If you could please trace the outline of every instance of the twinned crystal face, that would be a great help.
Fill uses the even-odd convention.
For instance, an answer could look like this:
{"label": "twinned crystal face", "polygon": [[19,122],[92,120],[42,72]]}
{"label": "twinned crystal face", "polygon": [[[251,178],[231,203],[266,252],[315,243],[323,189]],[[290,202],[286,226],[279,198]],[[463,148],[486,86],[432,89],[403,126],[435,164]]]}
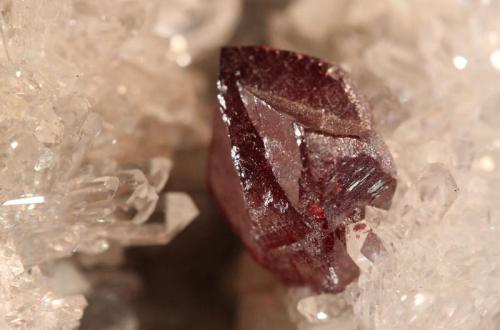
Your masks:
{"label": "twinned crystal face", "polygon": [[280,276],[285,282],[295,285],[309,285],[318,290],[333,292],[341,291],[359,275],[359,269],[346,251],[346,227],[363,219],[366,206],[389,209],[396,185],[395,172],[391,157],[381,139],[373,129],[370,109],[361,96],[357,94],[345,73],[339,67],[305,55],[263,47],[232,47],[222,49],[218,84],[219,114],[215,116],[213,144],[209,162],[209,180],[213,191],[221,207],[246,246],[257,261]]}

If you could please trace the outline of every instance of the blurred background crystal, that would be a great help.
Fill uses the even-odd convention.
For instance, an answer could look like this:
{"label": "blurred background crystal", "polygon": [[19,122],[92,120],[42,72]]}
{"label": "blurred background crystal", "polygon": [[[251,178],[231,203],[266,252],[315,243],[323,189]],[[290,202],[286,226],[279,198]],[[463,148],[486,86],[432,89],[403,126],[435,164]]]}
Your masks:
{"label": "blurred background crystal", "polygon": [[[279,329],[498,329],[500,325],[500,242],[500,90],[500,2],[496,0],[315,0],[108,0],[4,0],[0,6],[0,329],[233,329],[256,330]],[[218,213],[205,187],[204,170],[215,91],[218,48],[225,44],[266,44],[308,53],[341,64],[353,77],[372,106],[376,122],[396,159],[400,182],[390,212],[368,209],[362,240],[348,234],[348,250],[363,270],[358,282],[339,295],[320,294],[305,288],[286,288],[244,254]],[[384,248],[375,258],[363,248],[371,230],[379,237]]]}
{"label": "blurred background crystal", "polygon": [[[500,286],[491,282],[500,270],[500,260],[496,255],[500,248],[497,240],[499,220],[498,187],[500,173],[496,169],[495,147],[500,137],[500,126],[495,117],[500,111],[496,97],[500,80],[497,63],[500,7],[498,1],[335,1],[323,1],[322,6],[306,1],[297,0],[290,3],[285,11],[274,16],[270,21],[270,37],[278,45],[319,55],[342,63],[352,72],[371,101],[375,116],[395,156],[399,171],[399,190],[389,213],[374,212],[367,217],[367,222],[381,239],[386,250],[347,291],[354,318],[362,329],[497,329],[500,325],[498,317],[500,303],[498,292]],[[321,306],[325,298],[317,296],[309,306]],[[319,12],[324,16],[331,14],[330,19],[318,19]],[[314,320],[307,329],[318,329]],[[297,310],[303,310],[303,304],[298,303]]]}

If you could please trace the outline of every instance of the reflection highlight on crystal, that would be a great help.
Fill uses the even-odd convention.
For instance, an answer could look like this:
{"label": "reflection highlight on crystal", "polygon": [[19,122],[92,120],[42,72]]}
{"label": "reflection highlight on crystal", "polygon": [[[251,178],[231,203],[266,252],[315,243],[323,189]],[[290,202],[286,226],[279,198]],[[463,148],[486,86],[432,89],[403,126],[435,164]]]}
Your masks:
{"label": "reflection highlight on crystal", "polygon": [[490,56],[490,61],[493,67],[496,69],[500,70],[500,49],[496,49],[498,50],[493,51]]}
{"label": "reflection highlight on crystal", "polygon": [[170,42],[170,48],[172,52],[179,53],[183,53],[187,51],[188,47],[187,41],[186,38],[181,35],[175,35],[171,37]]}
{"label": "reflection highlight on crystal", "polygon": [[321,311],[319,312],[318,312],[316,317],[317,317],[318,320],[325,320],[329,317],[328,316],[325,312]]}
{"label": "reflection highlight on crystal", "polygon": [[493,159],[489,156],[483,156],[479,161],[479,165],[482,170],[486,172],[493,172],[495,169],[495,163]]}
{"label": "reflection highlight on crystal", "polygon": [[417,306],[422,305],[425,300],[425,298],[423,294],[419,293],[414,296],[414,302],[415,306]]}
{"label": "reflection highlight on crystal", "polygon": [[45,200],[44,196],[31,196],[27,197],[23,197],[16,199],[9,200],[3,203],[2,206],[26,205],[36,204],[40,204],[45,202]]}
{"label": "reflection highlight on crystal", "polygon": [[188,53],[185,53],[177,55],[176,60],[177,65],[178,65],[181,67],[186,67],[190,65],[191,61],[191,57]]}
{"label": "reflection highlight on crystal", "polygon": [[457,68],[459,70],[463,70],[467,67],[468,61],[466,58],[460,55],[453,57],[453,63],[456,69]]}

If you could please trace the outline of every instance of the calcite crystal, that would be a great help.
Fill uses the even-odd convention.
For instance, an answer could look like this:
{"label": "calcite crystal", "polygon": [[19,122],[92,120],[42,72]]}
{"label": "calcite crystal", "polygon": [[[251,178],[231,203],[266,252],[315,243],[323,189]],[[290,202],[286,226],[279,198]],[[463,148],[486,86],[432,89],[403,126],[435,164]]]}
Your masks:
{"label": "calcite crystal", "polygon": [[396,187],[395,170],[391,157],[381,139],[373,129],[370,109],[362,97],[358,95],[345,72],[339,67],[305,55],[263,47],[232,47],[222,49],[218,85],[219,114],[215,116],[213,142],[209,164],[209,178],[212,189],[221,207],[243,242],[257,261],[280,276],[285,282],[295,285],[309,285],[317,290],[332,292],[340,292],[359,275],[359,269],[348,254],[346,248],[346,227],[363,219],[366,206],[388,209]]}

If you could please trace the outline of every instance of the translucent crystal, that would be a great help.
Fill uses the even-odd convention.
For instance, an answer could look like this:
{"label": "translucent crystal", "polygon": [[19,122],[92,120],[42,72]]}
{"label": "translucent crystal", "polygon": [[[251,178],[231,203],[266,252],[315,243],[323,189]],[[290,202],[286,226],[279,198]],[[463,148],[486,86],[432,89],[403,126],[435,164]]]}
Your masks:
{"label": "translucent crystal", "polygon": [[173,54],[178,64],[182,66],[188,62],[190,57],[195,57],[217,44],[223,42],[228,38],[231,27],[235,25],[239,16],[241,4],[239,0],[219,0],[208,3],[202,0],[190,0],[186,1],[174,0],[160,2],[158,7],[156,20],[153,27],[154,34],[169,41],[170,50]]}
{"label": "translucent crystal", "polygon": [[198,214],[198,210],[187,194],[172,192],[164,196],[165,199],[163,205],[164,221],[159,223],[155,222],[145,224],[141,226],[133,222],[117,221],[114,226],[108,228],[99,235],[111,240],[120,242],[125,245],[144,245],[163,244],[167,243],[173,238],[193,220]]}
{"label": "translucent crystal", "polygon": [[[234,26],[237,10],[227,13],[219,8],[227,3],[238,9],[239,1],[220,1],[216,3],[183,3],[159,1],[117,0],[103,2],[95,0],[36,0],[30,1],[11,0],[0,3],[0,238],[0,298],[0,329],[76,329],[86,303],[81,293],[91,290],[78,272],[60,268],[58,259],[70,257],[76,253],[93,255],[116,250],[120,246],[134,243],[147,244],[165,243],[189,223],[197,212],[189,197],[183,195],[169,202],[168,225],[155,223],[149,218],[155,211],[161,212],[165,198],[163,190],[172,167],[169,157],[176,148],[205,143],[208,137],[208,119],[199,115],[205,109],[199,105],[200,75],[175,65],[175,58],[166,57],[157,62],[143,61],[168,50],[171,45],[167,38],[154,37],[153,27],[158,21],[158,8],[162,6],[162,13],[174,11],[173,6],[181,5],[194,10],[203,18],[194,27],[172,22],[176,34],[184,34],[189,45],[185,52],[194,59],[223,41]],[[198,35],[210,26],[214,33],[204,40]],[[140,45],[140,53],[128,52],[131,44]],[[181,213],[174,213],[177,203],[182,209]],[[184,20],[192,11],[188,10],[182,16]],[[179,84],[193,87],[179,89]],[[150,43],[152,37],[162,41]]]}
{"label": "translucent crystal", "polygon": [[[348,252],[362,270],[359,280],[348,288],[353,311],[352,320],[361,329],[497,329],[500,302],[496,280],[500,267],[498,236],[499,220],[498,188],[499,178],[498,89],[499,1],[460,1],[450,0],[428,1],[333,1],[319,5],[301,0],[290,3],[286,10],[271,19],[270,37],[276,44],[340,61],[348,68],[375,107],[375,117],[394,156],[399,171],[398,186],[390,212],[367,210],[365,228],[358,232],[351,227],[346,240]],[[363,245],[370,230],[379,240],[384,250],[372,261],[366,257],[372,253]],[[319,20],[321,10],[333,12],[335,20]],[[311,324],[305,329],[317,329],[316,324]],[[289,305],[295,307],[295,300],[290,300]]]}
{"label": "translucent crystal", "polygon": [[441,164],[431,163],[424,170],[417,183],[418,195],[422,210],[432,210],[432,214],[425,214],[430,219],[434,217],[438,219],[442,218],[445,213],[455,201],[459,193],[459,189],[451,173],[447,170],[445,166]]}
{"label": "translucent crystal", "polygon": [[24,269],[21,262],[12,251],[1,247],[0,256],[4,269],[0,275],[0,296],[5,303],[0,306],[0,326],[4,329],[17,329],[38,328],[42,321],[46,329],[73,329],[78,326],[82,314],[82,310],[86,305],[85,298],[81,295],[64,293],[58,294],[56,287],[51,287],[50,283],[37,266]]}
{"label": "translucent crystal", "polygon": [[355,323],[352,318],[352,310],[342,295],[332,295],[324,294],[322,295],[305,297],[300,300],[297,305],[297,310],[306,318],[309,323],[323,325],[323,328],[328,329],[326,327],[344,329],[356,329]]}
{"label": "translucent crystal", "polygon": [[229,39],[231,31],[235,27],[240,14],[241,6],[241,0],[216,0],[208,2],[201,0],[169,0],[165,1],[155,1],[149,13],[149,22],[140,32],[139,36],[128,41],[122,49],[122,57],[149,68],[154,72],[163,67],[175,64],[181,67],[188,66],[206,52],[224,44]]}
{"label": "translucent crystal", "polygon": [[197,208],[189,196],[183,193],[168,193],[165,198],[166,210],[165,216],[166,226],[165,232],[166,234],[165,240],[166,242],[173,238],[178,233],[184,229],[199,213]]}

